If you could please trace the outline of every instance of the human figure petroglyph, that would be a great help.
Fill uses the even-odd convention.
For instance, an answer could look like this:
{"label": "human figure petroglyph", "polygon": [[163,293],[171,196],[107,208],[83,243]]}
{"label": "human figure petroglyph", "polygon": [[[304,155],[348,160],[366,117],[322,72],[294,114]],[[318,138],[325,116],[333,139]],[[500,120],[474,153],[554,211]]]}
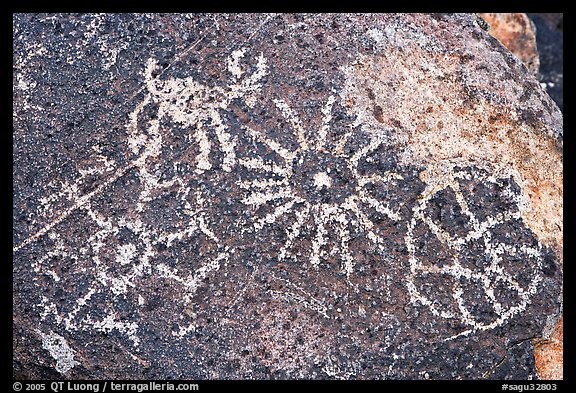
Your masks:
{"label": "human figure petroglyph", "polygon": [[[383,253],[387,253],[386,244],[378,229],[383,223],[407,221],[406,243],[410,268],[406,288],[414,304],[427,307],[435,317],[457,320],[466,327],[459,335],[496,328],[526,309],[541,280],[538,272],[528,286],[519,283],[501,262],[504,253],[532,257],[539,263],[542,255],[541,246],[520,245],[514,246],[496,242],[491,232],[495,226],[507,220],[521,220],[519,213],[506,211],[480,220],[471,211],[457,181],[458,176],[468,176],[453,164],[447,163],[426,170],[432,174],[426,181],[428,186],[413,209],[411,217],[405,217],[386,199],[372,195],[371,190],[404,179],[401,168],[369,173],[360,170],[360,163],[369,161],[390,143],[388,135],[396,131],[372,126],[363,129],[356,121],[340,136],[333,133],[334,109],[342,100],[333,93],[324,98],[317,111],[317,127],[309,127],[313,121],[304,117],[294,103],[277,95],[266,102],[281,114],[296,142],[293,146],[247,124],[241,124],[241,129],[231,130],[223,114],[235,99],[243,99],[247,106],[254,106],[268,70],[266,59],[261,53],[249,73],[242,61],[250,49],[242,48],[229,55],[226,64],[231,83],[209,88],[191,77],[158,79],[158,63],[150,58],[144,70],[146,92],[142,100],[129,115],[126,127],[128,134],[127,146],[135,157],[124,169],[108,164],[100,173],[114,172],[105,184],[109,184],[134,169],[139,182],[138,196],[134,211],[136,218],[113,220],[98,213],[91,203],[92,196],[104,191],[104,185],[85,195],[70,194],[75,201],[73,207],[85,211],[99,229],[90,236],[91,255],[95,271],[94,284],[77,303],[73,310],[63,315],[55,304],[45,300],[39,307],[44,318],[53,314],[56,322],[74,330],[92,327],[104,331],[117,330],[126,335],[137,345],[137,325],[119,319],[112,309],[101,321],[86,316],[77,319],[78,311],[87,304],[95,293],[106,292],[113,298],[125,296],[145,275],[152,274],[171,280],[183,289],[182,302],[189,303],[205,278],[225,268],[231,251],[222,246],[222,237],[212,226],[212,218],[205,208],[211,201],[183,176],[161,178],[159,158],[168,129],[163,128],[161,119],[169,119],[188,131],[187,142],[198,151],[193,161],[194,175],[227,174],[241,168],[251,174],[238,182],[242,195],[236,195],[240,203],[256,210],[263,206],[271,207],[271,212],[263,215],[254,214],[240,233],[259,233],[265,228],[278,227],[285,232],[286,242],[278,247],[277,258],[281,261],[305,260],[307,269],[316,269],[331,256],[340,262],[339,271],[349,278],[355,273],[356,262],[350,246],[353,233],[359,234]],[[427,266],[418,260],[415,229],[420,222],[447,248],[458,254],[472,241],[482,241],[489,265],[479,268],[464,266],[455,255],[449,264],[442,266]],[[169,247],[199,237],[205,238],[217,251],[189,273],[161,263],[153,264],[158,243]],[[449,188],[455,195],[455,203],[473,228],[464,236],[448,233],[425,212],[436,193]],[[139,214],[146,214],[152,202],[168,189],[174,190],[182,225],[171,230],[158,230],[143,222]],[[490,321],[479,321],[464,298],[462,280],[474,281],[493,307],[495,317]],[[418,281],[433,275],[449,276],[454,309],[444,309],[438,301],[419,287]],[[102,261],[99,253],[104,244],[116,236],[120,228],[128,228],[141,243],[121,243],[110,261]],[[262,147],[275,159],[239,151],[240,136]],[[496,284],[508,287],[520,299],[513,306],[500,303],[495,288]],[[307,256],[301,257],[292,251],[301,244],[305,232],[311,235]],[[131,265],[131,271],[122,277],[114,273],[115,265]],[[181,338],[193,330],[190,324],[172,335]],[[216,149],[220,150],[222,162],[215,162],[212,156]],[[145,118],[144,112],[153,107],[156,116]],[[498,182],[486,176],[482,181]],[[286,299],[289,295],[273,293]],[[45,233],[55,225],[49,224]]]}

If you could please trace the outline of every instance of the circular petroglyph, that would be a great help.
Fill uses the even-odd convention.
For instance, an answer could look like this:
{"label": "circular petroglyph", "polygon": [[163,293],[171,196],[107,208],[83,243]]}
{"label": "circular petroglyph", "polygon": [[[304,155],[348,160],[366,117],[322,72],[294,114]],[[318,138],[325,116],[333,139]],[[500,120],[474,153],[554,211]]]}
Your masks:
{"label": "circular petroglyph", "polygon": [[[361,238],[386,253],[386,243],[379,230],[385,223],[409,221],[405,240],[409,255],[408,291],[412,301],[427,306],[436,317],[459,320],[467,328],[461,334],[494,328],[525,309],[540,280],[538,273],[525,282],[505,270],[510,261],[533,259],[537,271],[540,255],[540,244],[508,244],[497,239],[493,232],[503,223],[520,219],[518,204],[523,203],[512,183],[502,186],[504,180],[444,163],[441,170],[429,168],[428,184],[410,216],[402,216],[400,206],[394,206],[379,190],[404,179],[394,158],[386,158],[393,143],[388,130],[369,127],[367,131],[351,116],[335,129],[334,107],[340,104],[340,96],[330,95],[318,105],[315,119],[305,118],[283,98],[273,98],[271,103],[288,127],[285,134],[270,133],[247,124],[231,127],[222,114],[236,100],[242,100],[247,107],[254,106],[268,70],[266,58],[260,54],[249,72],[243,69],[241,61],[249,51],[245,48],[232,53],[227,62],[230,79],[229,85],[209,87],[191,78],[161,78],[157,61],[149,60],[144,72],[147,92],[128,117],[128,147],[136,157],[127,167],[117,172],[109,182],[131,172],[134,202],[129,217],[108,218],[92,208],[90,201],[69,193],[97,227],[82,252],[92,255],[93,283],[73,309],[63,316],[55,304],[41,303],[41,309],[73,329],[84,329],[89,325],[126,333],[138,346],[138,324],[117,319],[113,306],[102,321],[93,321],[90,316],[76,317],[95,293],[109,293],[111,299],[131,297],[143,304],[135,288],[151,274],[170,281],[182,291],[181,301],[188,305],[204,280],[228,262],[229,251],[213,222],[218,209],[209,211],[211,202],[200,177],[236,171],[241,174],[237,186],[241,194],[226,196],[253,210],[249,227],[242,232],[260,232],[266,227],[276,227],[285,232],[285,242],[278,247],[277,258],[281,261],[305,259],[310,267],[316,268],[329,257],[340,261],[339,271],[349,277],[354,273],[356,261],[350,246],[352,240]],[[463,193],[460,182],[472,179],[480,186],[495,185],[504,204],[494,207],[494,216],[483,216],[485,209],[476,213],[467,205],[475,193]],[[175,265],[161,261],[159,249],[171,249],[191,242],[197,244],[195,250],[204,258],[202,263],[183,275]],[[177,129],[184,132],[185,146],[168,171],[159,160]],[[445,285],[437,292],[428,285],[432,276],[442,277]],[[481,307],[467,293],[484,293],[487,306]],[[175,335],[180,337],[194,330],[190,327],[179,327]],[[430,253],[437,253],[438,259],[431,264]],[[242,143],[251,143],[256,149],[245,148]],[[451,223],[448,229],[443,228],[444,221]]]}
{"label": "circular petroglyph", "polygon": [[[496,177],[484,170],[447,161],[427,173],[427,186],[413,210],[405,239],[409,253],[410,271],[406,285],[413,302],[425,306],[437,317],[459,321],[465,328],[459,335],[466,335],[479,330],[488,330],[504,324],[515,315],[525,310],[542,279],[542,246],[522,223],[519,209],[525,203],[512,177]],[[426,257],[435,252],[436,258]],[[524,238],[516,237],[524,232]]]}
{"label": "circular petroglyph", "polygon": [[[18,16],[15,52],[14,280],[15,364],[25,378],[52,377],[57,371],[69,378],[401,378],[463,378],[532,376],[530,337],[540,337],[561,308],[561,246],[559,145],[548,137],[562,126],[535,82],[526,81],[520,68],[476,28],[474,16],[460,15],[202,15],[101,15]],[[455,41],[473,43],[462,50],[453,46]]]}
{"label": "circular petroglyph", "polygon": [[339,135],[332,133],[333,107],[337,101],[337,96],[329,96],[319,110],[320,124],[316,129],[305,129],[305,123],[286,101],[274,98],[274,104],[290,127],[290,131],[296,142],[289,146],[283,141],[267,135],[248,126],[244,128],[255,143],[261,144],[267,153],[264,157],[249,155],[239,158],[239,164],[250,170],[251,178],[242,181],[239,186],[245,190],[242,203],[255,209],[273,206],[270,212],[255,217],[254,228],[257,232],[266,226],[280,225],[286,228],[286,243],[280,247],[278,255],[279,260],[296,259],[292,249],[301,246],[299,242],[303,232],[312,233],[312,240],[307,251],[309,265],[317,268],[322,259],[335,254],[341,263],[341,271],[348,275],[353,274],[355,262],[350,250],[351,233],[359,233],[378,248],[383,248],[383,239],[374,230],[376,225],[365,211],[371,209],[389,221],[397,221],[401,219],[398,211],[391,207],[386,200],[372,196],[368,186],[380,186],[393,180],[402,179],[402,175],[392,170],[370,173],[360,170],[359,163],[366,165],[367,158],[381,148],[386,149],[387,141],[384,134],[363,132],[349,125],[347,131]]}

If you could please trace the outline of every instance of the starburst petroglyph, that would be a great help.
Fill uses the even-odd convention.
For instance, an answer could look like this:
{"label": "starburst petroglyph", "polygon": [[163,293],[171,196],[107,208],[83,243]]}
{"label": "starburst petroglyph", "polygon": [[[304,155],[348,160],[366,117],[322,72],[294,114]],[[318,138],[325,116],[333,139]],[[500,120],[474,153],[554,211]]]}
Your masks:
{"label": "starburst petroglyph", "polygon": [[[57,214],[40,230],[13,248],[14,253],[48,233],[56,247],[39,260],[31,261],[36,274],[50,276],[57,285],[72,278],[57,272],[61,260],[80,262],[88,283],[79,296],[63,305],[44,296],[37,306],[42,322],[48,318],[68,331],[93,330],[108,333],[116,331],[129,337],[135,346],[140,345],[139,325],[116,311],[116,302],[126,301],[136,308],[146,303],[137,286],[152,276],[165,279],[182,288],[180,299],[184,304],[191,303],[200,285],[207,277],[227,265],[232,251],[224,245],[214,223],[217,213],[206,211],[211,200],[200,190],[198,178],[239,171],[240,202],[256,211],[244,231],[260,233],[273,226],[285,233],[285,243],[278,249],[277,258],[282,261],[298,261],[303,255],[315,270],[332,258],[340,263],[342,272],[349,278],[357,261],[351,243],[358,237],[365,238],[383,254],[389,252],[381,227],[402,220],[400,209],[372,191],[404,178],[390,169],[365,170],[368,163],[392,142],[381,125],[359,116],[341,132],[335,132],[333,115],[339,99],[331,94],[320,108],[318,126],[310,127],[316,119],[304,119],[282,98],[273,99],[273,105],[288,125],[291,134],[282,139],[244,123],[232,131],[223,114],[237,98],[253,109],[267,71],[267,61],[261,53],[250,73],[240,62],[249,50],[242,48],[231,53],[226,64],[231,83],[210,88],[191,77],[159,79],[157,61],[149,59],[144,71],[146,92],[142,100],[128,116],[126,144],[135,157],[124,166],[99,153],[96,166],[81,170],[76,183],[62,183],[61,191],[42,199],[42,213],[67,197],[70,206]],[[467,175],[452,164],[444,164],[436,168],[429,168],[428,186],[414,208],[405,239],[409,255],[408,291],[413,302],[426,306],[435,316],[460,321],[466,328],[458,336],[499,326],[526,308],[541,279],[538,273],[527,286],[505,270],[502,259],[505,254],[533,257],[540,267],[541,246],[511,245],[496,241],[491,232],[497,224],[522,217],[519,212],[504,212],[480,220],[471,211],[456,179]],[[447,232],[425,212],[435,194],[447,189],[453,190],[458,206],[469,221],[472,229],[460,237]],[[106,217],[91,200],[129,173],[135,173],[135,205],[127,215]],[[87,235],[86,246],[78,250],[66,250],[63,239],[53,229],[76,210],[83,211],[97,230]],[[174,245],[201,238],[212,247],[210,255],[197,255],[194,263],[181,270],[157,260],[159,244],[169,251]],[[417,256],[416,227],[422,223],[453,255],[451,263],[440,266],[425,264]],[[161,158],[172,130],[166,129],[162,120],[169,120],[185,130],[186,146],[196,153],[188,162],[172,162],[172,155],[167,161],[176,174],[165,176],[166,163]],[[431,295],[424,292],[417,282],[420,277],[426,279],[431,275],[443,275],[453,279],[451,294],[456,307],[447,310]],[[479,320],[466,303],[462,281],[478,282],[496,316],[490,321]],[[151,203],[171,192],[172,208],[162,207],[177,218],[175,227],[165,229],[145,218],[153,208]],[[481,241],[489,263],[481,269],[464,266],[457,256],[473,241]],[[316,301],[302,301],[303,296],[272,291],[275,297],[303,302],[326,317],[326,306]],[[498,299],[496,285],[504,286],[519,297],[515,305],[505,305]],[[88,175],[102,175],[102,183],[86,194],[80,195],[79,187]],[[180,326],[171,335],[180,338],[194,330],[194,323]],[[101,313],[92,316],[88,303],[98,304]],[[256,148],[237,146],[248,138]],[[192,171],[178,170],[179,164],[190,164]],[[128,240],[120,237],[121,232],[129,233]],[[216,156],[214,145],[221,149]]]}
{"label": "starburst petroglyph", "polygon": [[[55,272],[60,265],[72,263],[81,266],[81,274],[92,278],[84,292],[75,302],[62,304],[44,297],[38,306],[42,320],[52,319],[58,325],[69,331],[93,330],[108,333],[115,331],[128,337],[136,347],[141,343],[138,334],[139,325],[135,322],[125,320],[117,314],[116,305],[132,298],[134,305],[143,306],[145,299],[141,296],[138,288],[151,277],[160,277],[165,278],[182,287],[181,300],[184,304],[191,302],[202,281],[228,262],[229,254],[226,247],[216,247],[221,242],[207,226],[208,217],[203,206],[205,201],[198,191],[188,200],[188,193],[180,195],[184,205],[183,210],[189,218],[181,227],[170,230],[160,230],[144,223],[140,217],[129,219],[125,217],[105,217],[88,203],[82,207],[98,229],[86,240],[86,245],[75,252],[65,251],[63,240],[56,232],[49,235],[55,242],[55,249],[39,260],[33,261],[33,267],[36,272],[52,276],[57,287],[70,277],[60,278]],[[202,261],[195,270],[182,274],[178,269],[157,261],[157,246],[162,245],[168,249],[180,242],[201,236],[213,244],[217,254],[201,256]],[[92,316],[87,310],[90,303],[97,302],[96,298],[108,299],[107,303],[99,306],[105,318]],[[131,233],[130,238],[138,240],[128,242],[120,240],[120,232]]]}
{"label": "starburst petroglyph", "polygon": [[297,258],[292,250],[297,244],[304,228],[312,229],[313,233],[309,254],[309,263],[316,268],[327,255],[339,252],[343,272],[348,276],[353,272],[354,258],[349,248],[352,231],[362,233],[379,248],[383,250],[383,240],[375,230],[375,224],[363,210],[365,206],[394,221],[400,220],[399,214],[386,203],[371,196],[365,186],[402,178],[397,172],[389,171],[379,174],[361,174],[358,168],[359,162],[385,144],[387,139],[382,135],[374,133],[363,133],[366,139],[361,147],[352,150],[347,146],[356,130],[350,128],[340,137],[330,134],[333,108],[337,98],[330,96],[320,111],[322,116],[321,124],[315,133],[307,129],[295,111],[284,100],[275,99],[274,104],[289,124],[296,137],[296,148],[285,147],[282,143],[248,126],[244,127],[255,142],[262,144],[276,156],[277,160],[267,160],[262,157],[245,157],[238,160],[239,165],[265,176],[242,181],[239,186],[247,191],[241,202],[256,209],[265,205],[275,204],[274,210],[255,220],[254,228],[257,232],[267,225],[277,224],[282,217],[294,214],[295,220],[286,226],[286,242],[280,249],[277,257],[281,260]]}
{"label": "starburst petroglyph", "polygon": [[[406,284],[413,303],[427,306],[434,316],[458,321],[467,328],[450,339],[477,331],[490,330],[503,324],[517,314],[525,310],[542,279],[541,272],[542,246],[537,240],[535,244],[515,244],[499,241],[494,232],[496,227],[512,220],[521,220],[520,208],[526,203],[521,194],[514,194],[506,184],[504,175],[499,177],[481,175],[481,181],[497,185],[516,208],[479,219],[471,210],[463,194],[459,179],[472,179],[478,172],[462,170],[460,163],[446,161],[435,167],[430,167],[423,176],[428,183],[413,211],[413,216],[409,224],[405,239],[409,255],[410,273]],[[434,197],[447,190],[451,190],[454,194],[457,208],[468,222],[469,228],[463,233],[453,234],[444,229],[441,224],[426,211]],[[424,234],[429,231],[432,239],[437,239],[449,252],[449,260],[442,264],[432,264],[418,257],[418,251],[416,230],[418,225],[423,225]],[[426,292],[422,284],[416,283],[420,279],[427,283],[433,275],[445,278],[453,306],[438,301],[438,289]],[[531,269],[528,283],[520,283],[518,277],[507,270],[514,259],[531,261],[525,265]],[[490,306],[490,312],[484,313],[483,318],[473,312],[474,302],[464,297],[469,284],[479,289],[474,292],[475,301]],[[475,243],[479,250],[472,265],[463,261],[465,250],[473,248]],[[506,291],[514,301],[504,304],[498,296]]]}

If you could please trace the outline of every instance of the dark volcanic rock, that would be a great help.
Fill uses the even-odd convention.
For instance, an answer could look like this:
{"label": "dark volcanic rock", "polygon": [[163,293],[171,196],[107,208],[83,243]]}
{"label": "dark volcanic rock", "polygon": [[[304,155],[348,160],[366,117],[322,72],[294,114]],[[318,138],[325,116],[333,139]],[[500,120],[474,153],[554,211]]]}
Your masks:
{"label": "dark volcanic rock", "polygon": [[13,343],[14,378],[191,378],[524,379],[536,377],[531,338],[547,338],[559,317],[562,299],[562,117],[557,107],[522,63],[478,25],[475,15],[148,15],[56,15],[18,14],[13,17],[14,64]]}

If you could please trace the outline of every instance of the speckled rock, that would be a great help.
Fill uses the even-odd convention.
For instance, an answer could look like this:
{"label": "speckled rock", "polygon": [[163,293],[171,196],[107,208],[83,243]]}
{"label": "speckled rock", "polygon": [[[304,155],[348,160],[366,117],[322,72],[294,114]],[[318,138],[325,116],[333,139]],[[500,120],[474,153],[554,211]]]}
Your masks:
{"label": "speckled rock", "polygon": [[480,15],[489,25],[488,32],[501,42],[515,55],[521,60],[531,72],[537,75],[539,71],[539,57],[536,38],[536,30],[533,23],[525,13],[481,13]]}
{"label": "speckled rock", "polygon": [[547,338],[558,319],[562,302],[562,116],[556,105],[518,59],[479,26],[474,14],[295,15],[17,14],[13,16],[14,78],[13,376],[17,378],[111,378],[514,379],[537,378],[532,338]]}
{"label": "speckled rock", "polygon": [[535,350],[535,363],[538,375],[543,379],[552,380],[563,380],[563,317],[561,317],[551,334],[547,334],[548,338],[534,340]]}

